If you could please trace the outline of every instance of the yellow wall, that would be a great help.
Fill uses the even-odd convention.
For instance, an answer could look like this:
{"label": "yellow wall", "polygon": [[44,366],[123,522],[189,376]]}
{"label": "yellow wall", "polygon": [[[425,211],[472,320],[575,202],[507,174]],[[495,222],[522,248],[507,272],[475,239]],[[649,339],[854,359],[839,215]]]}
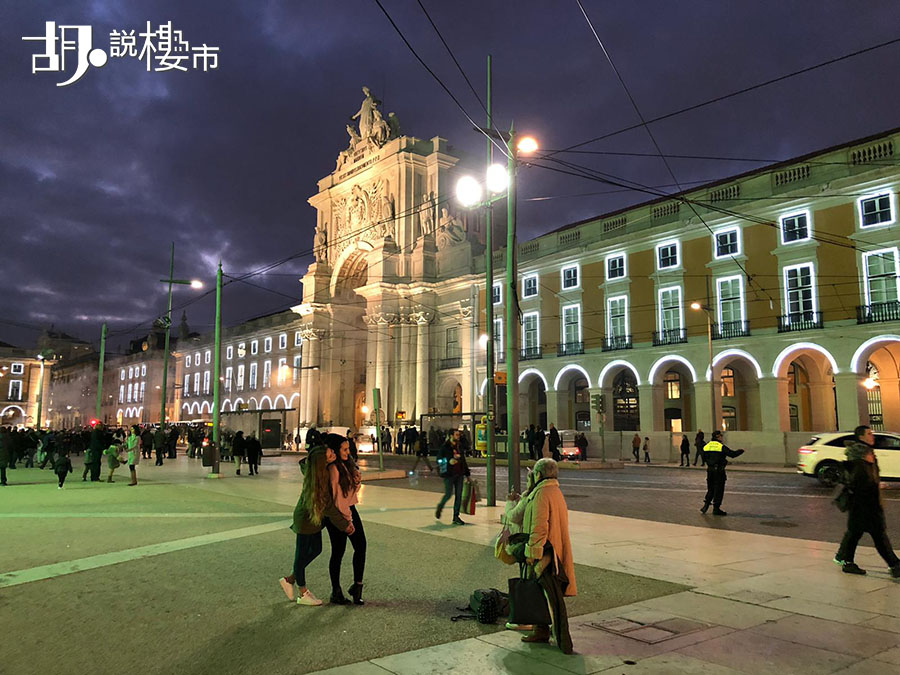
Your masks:
{"label": "yellow wall", "polygon": [[850,245],[852,240],[844,239],[855,230],[854,204],[849,203],[813,212],[813,232],[815,236],[836,237],[848,246],[842,246],[822,243],[816,248],[819,308],[823,313],[823,320],[830,321],[855,318],[856,306],[862,303],[861,290],[857,273],[857,264],[856,251]]}

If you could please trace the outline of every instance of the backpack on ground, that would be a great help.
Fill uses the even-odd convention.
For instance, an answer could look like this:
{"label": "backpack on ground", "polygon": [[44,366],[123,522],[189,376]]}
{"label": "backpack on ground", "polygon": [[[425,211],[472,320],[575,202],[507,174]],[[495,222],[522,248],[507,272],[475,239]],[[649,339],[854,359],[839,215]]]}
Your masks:
{"label": "backpack on ground", "polygon": [[470,596],[468,608],[458,608],[469,613],[452,617],[452,621],[468,619],[473,619],[483,624],[494,624],[502,616],[509,616],[509,604],[507,595],[496,589],[476,589]]}

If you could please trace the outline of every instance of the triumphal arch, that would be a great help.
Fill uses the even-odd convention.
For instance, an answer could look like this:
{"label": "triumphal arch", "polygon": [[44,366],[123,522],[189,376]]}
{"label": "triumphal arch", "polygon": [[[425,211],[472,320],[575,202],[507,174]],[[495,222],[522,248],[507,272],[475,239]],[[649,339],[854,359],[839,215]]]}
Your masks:
{"label": "triumphal arch", "polygon": [[[363,101],[346,126],[349,146],[339,153],[334,171],[318,182],[318,192],[308,200],[318,212],[313,247],[315,259],[302,279],[303,303],[292,309],[302,316],[301,336],[303,341],[298,420],[302,426],[357,428],[373,418],[373,389],[380,389],[382,419],[394,424],[410,422],[427,413],[474,409],[478,387],[473,367],[477,364],[478,340],[478,292],[484,286],[477,268],[483,269],[484,235],[482,214],[460,209],[452,197],[456,179],[465,163],[443,137],[424,140],[403,134],[395,113],[384,114],[381,103],[366,86]],[[466,171],[479,172],[477,160]]]}

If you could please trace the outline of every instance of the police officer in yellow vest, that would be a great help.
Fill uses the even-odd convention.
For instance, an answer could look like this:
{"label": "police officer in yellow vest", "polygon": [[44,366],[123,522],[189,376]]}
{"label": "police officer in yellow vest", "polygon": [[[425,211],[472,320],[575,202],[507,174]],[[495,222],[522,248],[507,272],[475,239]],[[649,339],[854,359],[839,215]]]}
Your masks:
{"label": "police officer in yellow vest", "polygon": [[727,459],[737,457],[744,453],[744,449],[732,450],[722,443],[722,432],[717,430],[712,433],[711,441],[703,447],[703,455],[707,468],[707,491],[701,511],[704,515],[712,502],[714,515],[723,516],[728,515],[721,508],[725,488]]}

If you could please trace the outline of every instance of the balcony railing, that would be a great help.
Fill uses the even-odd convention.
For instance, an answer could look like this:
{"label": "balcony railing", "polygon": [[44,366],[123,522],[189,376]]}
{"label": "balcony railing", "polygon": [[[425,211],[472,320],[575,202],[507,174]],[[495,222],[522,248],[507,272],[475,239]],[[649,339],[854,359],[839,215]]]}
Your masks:
{"label": "balcony railing", "polygon": [[823,328],[822,312],[804,311],[789,314],[778,317],[778,333],[800,331]]}
{"label": "balcony railing", "polygon": [[890,301],[888,302],[874,303],[857,307],[857,323],[862,324],[900,320],[900,301]]}
{"label": "balcony railing", "polygon": [[448,369],[457,368],[461,367],[462,363],[462,356],[455,356],[441,359],[439,366],[441,370]]}
{"label": "balcony railing", "polygon": [[606,336],[603,341],[602,348],[603,352],[627,349],[632,349],[633,345],[631,335],[614,335],[612,336]]}
{"label": "balcony railing", "polygon": [[522,361],[538,359],[542,358],[542,346],[536,346],[534,347],[525,347],[520,350],[520,356],[519,360]]}
{"label": "balcony railing", "polygon": [[737,338],[750,336],[750,331],[749,322],[745,321],[730,321],[732,322],[712,323],[712,340]]}
{"label": "balcony railing", "polygon": [[576,342],[558,343],[557,356],[563,356],[580,355],[584,353],[584,343],[581,341]]}
{"label": "balcony railing", "polygon": [[673,344],[686,343],[687,339],[686,330],[683,328],[676,328],[672,329],[665,329],[661,331],[654,331],[652,341],[654,346],[660,346]]}

